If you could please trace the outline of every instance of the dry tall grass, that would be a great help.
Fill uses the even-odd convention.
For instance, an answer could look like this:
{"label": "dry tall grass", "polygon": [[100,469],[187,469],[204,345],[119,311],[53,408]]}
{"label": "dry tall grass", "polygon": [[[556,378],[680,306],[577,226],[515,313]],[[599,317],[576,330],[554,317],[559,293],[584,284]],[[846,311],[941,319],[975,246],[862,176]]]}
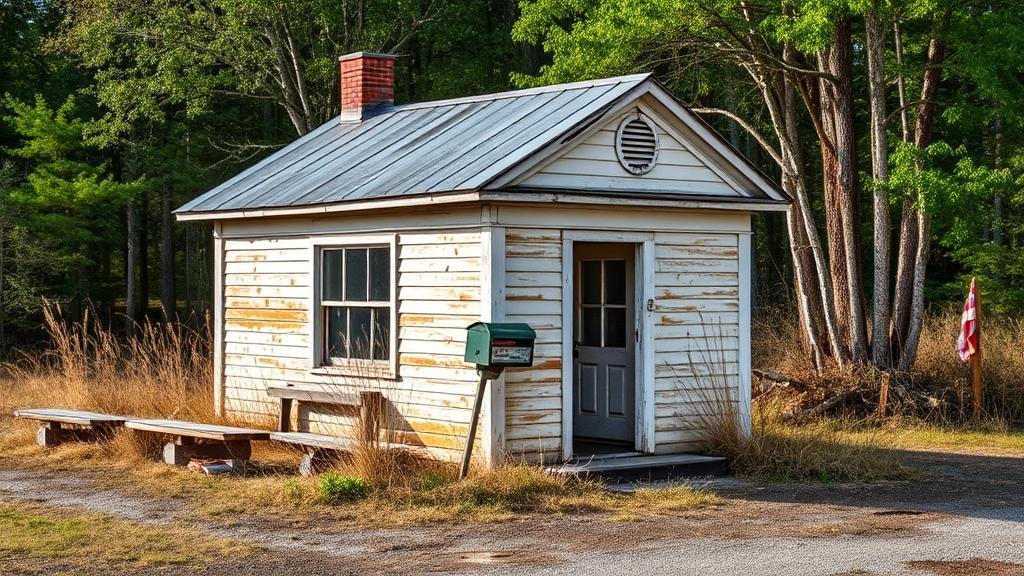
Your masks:
{"label": "dry tall grass", "polygon": [[[182,323],[155,323],[147,321],[139,325],[135,339],[124,339],[87,314],[80,322],[64,321],[59,306],[46,306],[44,310],[45,326],[50,339],[50,346],[38,354],[28,355],[4,366],[4,386],[10,392],[0,395],[0,411],[6,414],[19,407],[48,407],[81,409],[128,416],[169,418],[210,422],[218,421],[213,411],[211,381],[211,338],[207,321],[201,329],[193,329]],[[158,441],[150,435],[141,435],[124,429],[115,438],[114,449],[126,455],[151,455],[159,449]]]}
{"label": "dry tall grass", "polygon": [[[907,377],[913,388],[927,394],[930,400],[916,404],[911,415],[939,424],[953,424],[967,421],[971,413],[971,391],[969,367],[959,361],[955,351],[955,343],[960,324],[960,312],[930,313],[924,318],[916,362],[913,371]],[[844,389],[860,389],[866,392],[862,408],[870,409],[877,399],[878,373],[871,370],[841,370],[831,366],[822,374],[814,374],[800,344],[800,334],[795,316],[779,312],[770,312],[761,315],[753,331],[753,363],[755,367],[788,375],[808,385],[812,402]],[[1024,321],[1008,318],[988,317],[983,320],[982,346],[984,355],[985,413],[989,419],[1011,425],[1024,424],[1024,332]]]}

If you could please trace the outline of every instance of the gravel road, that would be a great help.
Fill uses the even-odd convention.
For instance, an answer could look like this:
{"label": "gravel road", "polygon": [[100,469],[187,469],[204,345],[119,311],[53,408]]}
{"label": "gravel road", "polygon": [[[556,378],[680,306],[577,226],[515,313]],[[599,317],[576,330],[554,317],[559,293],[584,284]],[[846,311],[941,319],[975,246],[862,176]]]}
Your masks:
{"label": "gravel road", "polygon": [[[240,517],[229,526],[193,518],[176,500],[148,500],[121,491],[98,489],[89,479],[66,474],[59,479],[0,465],[0,501],[31,501],[51,506],[87,509],[138,522],[158,524],[185,523],[209,533],[258,544],[268,550],[253,560],[216,559],[206,568],[209,574],[294,574],[304,576],[323,574],[540,574],[563,575],[622,574],[740,574],[748,576],[871,574],[904,574],[948,576],[1024,576],[1024,455],[1001,455],[907,452],[904,457],[926,474],[921,481],[875,485],[766,485],[725,479],[713,483],[713,488],[725,497],[727,503],[717,508],[635,522],[616,522],[592,514],[525,517],[514,522],[413,527],[400,529],[332,532],[330,526],[313,525],[298,528],[263,519]],[[62,567],[45,565],[33,573],[50,573]],[[157,574],[177,574],[174,568],[161,568]],[[100,567],[83,573],[104,574]]]}

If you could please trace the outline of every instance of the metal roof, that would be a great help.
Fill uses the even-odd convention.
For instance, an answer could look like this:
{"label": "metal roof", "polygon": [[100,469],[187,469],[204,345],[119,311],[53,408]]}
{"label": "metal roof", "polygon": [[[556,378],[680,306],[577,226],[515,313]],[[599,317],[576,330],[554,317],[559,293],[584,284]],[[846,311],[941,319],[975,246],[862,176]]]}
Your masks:
{"label": "metal roof", "polygon": [[434,102],[397,106],[361,122],[342,122],[337,117],[178,209],[178,214],[293,207],[476,190],[538,150],[598,114],[650,78],[649,73],[614,78]]}

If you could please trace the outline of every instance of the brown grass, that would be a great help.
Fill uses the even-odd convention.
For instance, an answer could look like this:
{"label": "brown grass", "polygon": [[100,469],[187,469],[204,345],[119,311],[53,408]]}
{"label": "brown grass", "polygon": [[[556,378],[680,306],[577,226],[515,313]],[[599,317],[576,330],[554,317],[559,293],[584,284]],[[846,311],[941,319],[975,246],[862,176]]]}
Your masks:
{"label": "brown grass", "polygon": [[[929,423],[948,426],[968,422],[971,412],[971,392],[969,367],[961,363],[954,350],[960,323],[959,311],[927,314],[923,322],[916,363],[909,377],[913,389],[926,393],[930,400],[917,403],[913,408],[904,406],[904,415],[920,418]],[[857,416],[866,416],[877,400],[879,374],[872,370],[842,370],[829,366],[823,374],[815,374],[801,348],[799,331],[794,315],[776,311],[762,314],[753,331],[753,367],[786,374],[807,385],[800,399],[789,398],[811,405],[841,390],[857,388],[866,391]],[[983,333],[985,411],[986,419],[1005,426],[1024,426],[1024,345],[1024,321],[1010,318],[988,317],[984,319]],[[898,415],[900,411],[899,401],[891,395],[890,399]]]}
{"label": "brown grass", "polygon": [[[0,458],[20,467],[70,470],[106,488],[128,489],[141,497],[182,499],[204,516],[229,522],[238,514],[269,515],[280,521],[307,522],[316,517],[336,527],[391,526],[415,523],[468,520],[493,521],[531,513],[591,512],[627,519],[711,506],[719,499],[705,490],[684,486],[625,494],[609,493],[601,482],[554,476],[535,466],[511,465],[492,470],[477,468],[468,480],[457,481],[455,464],[423,459],[365,438],[359,442],[349,458],[339,462],[334,471],[364,479],[372,487],[367,499],[331,506],[325,504],[317,479],[293,476],[300,453],[268,443],[254,442],[253,464],[244,475],[208,477],[158,463],[160,439],[125,429],[107,444],[68,444],[44,450],[34,444],[33,424],[0,415]],[[18,407],[66,407],[129,415],[229,423],[212,412],[210,332],[181,326],[146,323],[139,326],[137,340],[125,341],[89,318],[76,324],[63,322],[56,308],[45,316],[52,341],[51,350],[6,366],[7,375],[0,382],[0,410],[5,416]]]}
{"label": "brown grass", "polygon": [[[822,423],[800,426],[784,425],[782,416],[787,407],[783,402],[762,400],[753,403],[749,430],[742,421],[737,396],[737,377],[730,372],[724,345],[719,337],[707,336],[712,349],[690,354],[686,371],[693,379],[679,378],[678,387],[697,400],[695,407],[701,433],[700,442],[704,451],[727,458],[732,469],[736,474],[763,480],[786,481],[861,482],[907,479],[913,477],[913,471],[903,465],[882,439],[874,437],[848,438],[841,435],[836,428]],[[793,354],[776,351],[782,358],[791,359]]]}

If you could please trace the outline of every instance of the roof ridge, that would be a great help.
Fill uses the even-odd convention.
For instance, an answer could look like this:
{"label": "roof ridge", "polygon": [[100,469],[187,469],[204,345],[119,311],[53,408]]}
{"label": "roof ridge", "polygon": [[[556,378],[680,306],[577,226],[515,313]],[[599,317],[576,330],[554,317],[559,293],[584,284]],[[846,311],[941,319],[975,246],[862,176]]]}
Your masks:
{"label": "roof ridge", "polygon": [[651,77],[652,73],[641,73],[631,75],[551,85],[479,95],[398,105],[385,112],[390,113],[434,107],[519,97],[545,93],[550,92],[593,87],[619,83],[634,82],[638,83]]}

